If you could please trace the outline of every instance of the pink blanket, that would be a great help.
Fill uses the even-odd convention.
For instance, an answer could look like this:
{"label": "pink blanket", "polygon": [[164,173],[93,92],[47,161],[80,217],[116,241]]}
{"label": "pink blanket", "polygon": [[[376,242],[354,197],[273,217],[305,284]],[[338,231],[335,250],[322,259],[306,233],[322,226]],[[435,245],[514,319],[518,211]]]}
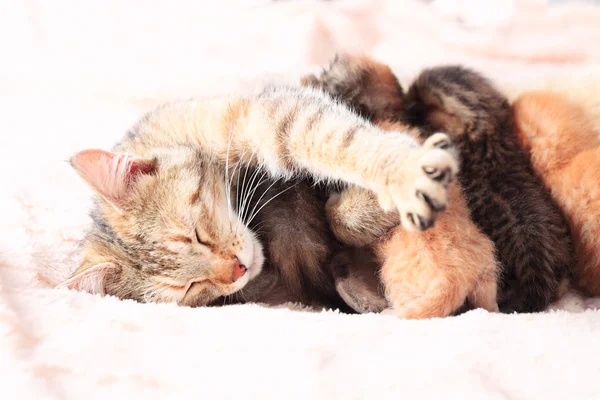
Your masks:
{"label": "pink blanket", "polygon": [[404,0],[344,1],[168,1],[41,2],[13,0],[0,5],[0,32],[3,60],[0,64],[0,104],[2,111],[0,178],[0,379],[5,399],[95,398],[172,398],[179,396],[206,398],[402,398],[434,398],[460,393],[462,398],[599,398],[600,312],[581,312],[581,299],[572,294],[555,307],[563,310],[536,315],[493,315],[477,310],[460,317],[426,321],[401,321],[381,315],[353,316],[265,308],[254,305],[207,309],[189,309],[166,305],[145,305],[53,289],[77,264],[77,245],[88,224],[89,191],[63,160],[84,147],[108,148],[146,109],[171,98],[208,95],[251,89],[267,81],[296,82],[301,74],[316,70],[338,51],[363,52],[391,65],[405,84],[423,67],[441,63],[464,63],[484,71],[513,93],[526,87],[556,85],[585,96],[586,106],[600,117],[600,44],[600,6],[548,6],[542,1],[414,1]]}

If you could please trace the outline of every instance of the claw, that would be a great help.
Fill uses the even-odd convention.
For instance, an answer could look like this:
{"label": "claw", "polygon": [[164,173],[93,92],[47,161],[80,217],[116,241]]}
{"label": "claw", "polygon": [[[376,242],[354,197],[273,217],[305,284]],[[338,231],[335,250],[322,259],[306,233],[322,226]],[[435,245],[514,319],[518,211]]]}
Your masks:
{"label": "claw", "polygon": [[445,140],[441,140],[433,144],[434,147],[446,150],[452,146],[452,144],[449,139],[448,141],[447,139]]}
{"label": "claw", "polygon": [[435,133],[427,139],[425,143],[426,147],[443,149],[445,150],[453,146],[451,141],[447,135],[443,133]]}
{"label": "claw", "polygon": [[434,177],[431,177],[436,181],[445,184],[447,184],[452,176],[452,174],[451,169],[447,168],[443,170],[442,170],[438,176]]}
{"label": "claw", "polygon": [[424,166],[422,169],[431,179],[437,182],[446,183],[446,181],[450,182],[449,181],[452,174],[450,169],[448,168],[447,168],[440,170],[433,167],[428,167]]}
{"label": "claw", "polygon": [[424,231],[428,229],[433,226],[433,218],[429,219],[419,215],[418,217],[419,223],[419,229],[422,231]]}
{"label": "claw", "polygon": [[434,167],[429,167],[425,166],[424,165],[423,170],[427,175],[432,175],[436,173],[437,171],[438,170]]}
{"label": "claw", "polygon": [[440,204],[434,201],[428,196],[424,193],[420,191],[416,191],[416,196],[421,200],[425,202],[432,210],[436,212],[440,212],[445,210],[446,206],[445,204]]}

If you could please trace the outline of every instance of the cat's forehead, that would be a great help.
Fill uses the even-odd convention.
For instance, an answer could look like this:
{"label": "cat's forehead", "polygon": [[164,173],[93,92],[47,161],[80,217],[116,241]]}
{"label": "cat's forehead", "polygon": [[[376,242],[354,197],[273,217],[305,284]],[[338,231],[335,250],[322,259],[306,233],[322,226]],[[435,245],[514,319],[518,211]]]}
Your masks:
{"label": "cat's forehead", "polygon": [[210,201],[210,195],[203,192],[201,183],[191,177],[183,177],[183,179],[173,179],[167,178],[160,179],[152,195],[156,210],[166,222],[180,222],[187,226],[191,225],[195,219],[197,219],[202,212],[202,205],[203,201]]}
{"label": "cat's forehead", "polygon": [[148,182],[145,188],[139,192],[140,212],[149,216],[153,213],[160,225],[188,230],[199,223],[212,223],[214,218],[218,215],[221,207],[219,203],[221,189],[216,178],[196,168],[181,167],[179,168],[171,168],[156,175],[153,182]]}

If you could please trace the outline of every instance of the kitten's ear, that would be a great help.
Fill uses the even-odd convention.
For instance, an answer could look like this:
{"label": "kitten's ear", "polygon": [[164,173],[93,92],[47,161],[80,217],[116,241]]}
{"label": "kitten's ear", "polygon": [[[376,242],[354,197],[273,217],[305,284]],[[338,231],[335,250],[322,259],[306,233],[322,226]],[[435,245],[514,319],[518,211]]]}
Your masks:
{"label": "kitten's ear", "polygon": [[107,276],[117,271],[117,265],[111,262],[106,262],[90,266],[80,267],[73,275],[73,276],[57,286],[57,288],[65,288],[88,292],[92,294],[105,294],[105,285]]}
{"label": "kitten's ear", "polygon": [[153,174],[156,170],[157,164],[155,159],[146,159],[124,154],[117,154],[102,150],[96,149],[92,149],[82,151],[77,153],[69,160],[71,165],[86,182],[121,213],[122,202],[128,192],[131,184],[139,175],[146,174]]}

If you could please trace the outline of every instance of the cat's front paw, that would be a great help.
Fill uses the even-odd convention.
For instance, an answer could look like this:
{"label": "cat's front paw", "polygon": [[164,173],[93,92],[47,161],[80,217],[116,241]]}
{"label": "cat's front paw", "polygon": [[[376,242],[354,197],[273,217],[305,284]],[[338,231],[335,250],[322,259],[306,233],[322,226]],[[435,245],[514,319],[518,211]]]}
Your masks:
{"label": "cat's front paw", "polygon": [[421,147],[412,151],[408,157],[400,161],[401,165],[397,174],[397,179],[393,179],[383,188],[377,191],[379,203],[384,210],[390,211],[395,208],[399,211],[402,225],[406,229],[410,231],[423,231],[433,226],[438,213],[444,211],[448,203],[448,186],[458,171],[458,163],[448,136],[442,133],[436,133],[428,138]]}

